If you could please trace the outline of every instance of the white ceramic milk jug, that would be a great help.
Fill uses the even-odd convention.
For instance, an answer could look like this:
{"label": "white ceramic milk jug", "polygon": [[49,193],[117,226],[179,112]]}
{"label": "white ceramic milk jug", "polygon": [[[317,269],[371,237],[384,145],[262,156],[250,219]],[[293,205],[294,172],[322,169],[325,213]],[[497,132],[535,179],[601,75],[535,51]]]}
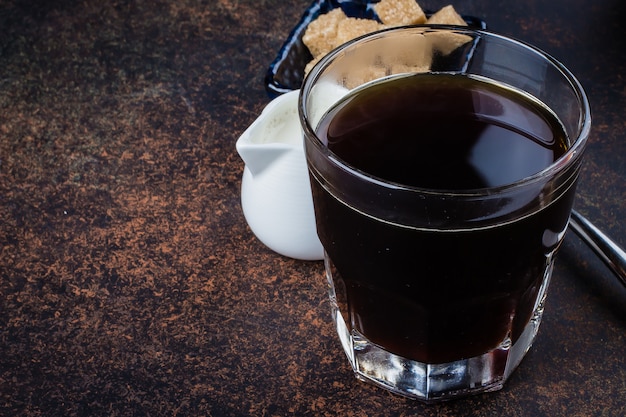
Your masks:
{"label": "white ceramic milk jug", "polygon": [[244,215],[251,229],[258,239],[272,250],[286,256],[303,260],[323,260],[323,248],[317,236],[311,191],[303,145],[303,136],[298,117],[298,90],[279,96],[269,103],[261,114],[241,136],[236,143],[236,149],[245,163],[241,188],[241,202]]}

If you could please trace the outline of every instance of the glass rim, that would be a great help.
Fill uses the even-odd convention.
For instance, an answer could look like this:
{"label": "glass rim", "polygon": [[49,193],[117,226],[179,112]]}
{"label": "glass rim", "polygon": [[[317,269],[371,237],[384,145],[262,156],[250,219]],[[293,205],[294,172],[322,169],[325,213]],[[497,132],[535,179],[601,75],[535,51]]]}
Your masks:
{"label": "glass rim", "polygon": [[[313,67],[305,78],[301,87],[298,100],[298,109],[301,126],[304,132],[304,140],[314,146],[321,152],[335,165],[354,176],[373,184],[392,190],[398,190],[444,196],[458,196],[477,197],[505,193],[540,181],[565,169],[579,159],[588,139],[591,126],[591,112],[588,98],[580,82],[565,65],[551,55],[536,46],[521,40],[484,29],[474,29],[463,26],[422,24],[392,27],[365,34],[349,41],[334,49],[325,56]],[[355,45],[379,38],[391,32],[404,32],[418,29],[433,31],[453,31],[460,33],[472,34],[479,37],[496,38],[526,50],[540,57],[555,67],[569,83],[580,105],[581,115],[577,128],[577,134],[564,154],[545,168],[531,175],[511,183],[497,186],[469,189],[442,189],[414,186],[391,181],[368,173],[349,164],[333,152],[326,146],[322,144],[310,122],[309,115],[304,98],[310,94],[313,86],[323,72],[334,60],[338,56]],[[440,72],[454,74],[459,72]]]}

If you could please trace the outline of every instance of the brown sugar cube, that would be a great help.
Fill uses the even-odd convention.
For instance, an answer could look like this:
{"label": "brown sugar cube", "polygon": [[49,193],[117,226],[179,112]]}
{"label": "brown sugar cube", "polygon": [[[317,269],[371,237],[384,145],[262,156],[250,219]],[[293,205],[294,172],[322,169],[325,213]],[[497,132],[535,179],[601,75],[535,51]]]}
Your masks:
{"label": "brown sugar cube", "polygon": [[418,66],[414,65],[400,64],[396,64],[391,67],[391,71],[393,74],[412,73],[422,73],[430,71],[430,65],[425,63]]}
{"label": "brown sugar cube", "polygon": [[336,46],[337,28],[340,21],[348,18],[340,8],[336,8],[325,14],[319,16],[309,24],[302,38],[303,43],[307,46],[313,57],[315,57],[328,52]]}
{"label": "brown sugar cube", "polygon": [[439,51],[443,55],[447,55],[466,43],[470,42],[473,38],[467,35],[450,31],[448,32],[434,32],[424,34],[431,40],[433,49]]}
{"label": "brown sugar cube", "polygon": [[376,51],[368,50],[365,44],[359,53],[355,53],[352,61],[356,62],[348,68],[349,74],[344,75],[344,87],[353,88],[366,82],[395,74],[418,73],[430,71],[432,46],[430,39],[421,35],[413,34],[409,36],[404,36],[394,40],[393,45]]}
{"label": "brown sugar cube", "polygon": [[426,23],[431,24],[439,24],[456,25],[467,26],[467,24],[463,18],[458,14],[452,5],[449,5],[444,7],[434,14],[428,19]]}
{"label": "brown sugar cube", "polygon": [[320,54],[307,63],[304,70],[304,74],[306,77],[311,70],[325,55],[321,54]]}
{"label": "brown sugar cube", "polygon": [[373,65],[362,67],[357,70],[353,70],[349,75],[344,76],[344,81],[343,86],[349,89],[355,88],[363,84],[383,77],[388,75],[386,68],[379,66]]}
{"label": "brown sugar cube", "polygon": [[421,24],[426,22],[426,15],[415,0],[382,0],[373,7],[375,11],[383,24],[391,26],[395,26],[417,24]]}
{"label": "brown sugar cube", "polygon": [[[447,55],[459,47],[471,41],[473,39],[469,36],[451,31],[449,32],[439,32],[427,33],[426,36],[430,37],[434,49],[438,50],[442,55]],[[444,7],[430,17],[427,22],[429,24],[442,24],[462,26],[467,26],[467,24],[463,18],[458,14],[452,5],[449,5]]]}
{"label": "brown sugar cube", "polygon": [[336,37],[336,46],[337,46],[363,35],[376,31],[383,28],[381,24],[374,20],[353,18],[348,18],[338,22]]}
{"label": "brown sugar cube", "polygon": [[[398,36],[393,39],[393,44],[386,48],[382,53],[385,58],[381,61],[386,63],[391,69],[392,74],[399,72],[413,72],[408,70],[409,68],[426,69],[430,68],[432,59],[432,47],[431,40],[422,33],[416,32],[411,32],[402,36]],[[424,71],[414,71],[418,73]]]}
{"label": "brown sugar cube", "polygon": [[367,34],[383,28],[384,26],[373,20],[367,19],[345,18],[338,21],[337,22],[334,39],[329,39],[327,45],[331,47],[329,49],[317,54],[313,54],[314,56],[313,60],[306,65],[304,73],[306,75],[319,60],[334,48],[359,36]]}

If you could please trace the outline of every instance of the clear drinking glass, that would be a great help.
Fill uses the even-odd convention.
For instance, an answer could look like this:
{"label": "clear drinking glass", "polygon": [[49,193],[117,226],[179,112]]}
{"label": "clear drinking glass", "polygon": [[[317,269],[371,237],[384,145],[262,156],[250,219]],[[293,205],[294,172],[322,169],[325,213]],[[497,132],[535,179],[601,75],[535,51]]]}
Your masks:
{"label": "clear drinking glass", "polygon": [[[458,27],[416,26],[384,30],[349,42],[332,52],[313,68],[301,88],[299,107],[313,195],[318,234],[325,250],[325,264],[333,316],[342,346],[358,378],[403,395],[431,402],[500,389],[522,359],[536,337],[555,256],[566,231],[582,157],[591,123],[589,104],[581,85],[561,63],[530,45],[492,33]],[[487,80],[503,88],[515,90],[544,106],[558,118],[568,138],[567,151],[539,171],[509,183],[472,189],[442,189],[414,186],[381,178],[344,161],[318,136],[318,124],[334,105],[352,91],[384,79],[408,73],[461,74]],[[487,117],[500,118],[514,129],[524,116],[503,111],[494,105],[495,110],[485,110]],[[507,163],[496,169],[507,170]]]}

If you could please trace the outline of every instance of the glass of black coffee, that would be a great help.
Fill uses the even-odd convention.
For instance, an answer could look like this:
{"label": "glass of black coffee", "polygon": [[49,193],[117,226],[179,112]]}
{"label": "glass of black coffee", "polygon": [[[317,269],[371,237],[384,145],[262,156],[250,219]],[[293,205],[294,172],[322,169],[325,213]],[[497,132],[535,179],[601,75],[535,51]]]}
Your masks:
{"label": "glass of black coffee", "polygon": [[333,317],[343,347],[358,378],[407,396],[431,402],[500,389],[528,351],[537,333],[556,253],[567,228],[583,153],[591,124],[589,104],[580,83],[561,63],[530,45],[488,32],[455,27],[418,26],[388,29],[352,41],[330,53],[313,68],[302,86],[299,106],[312,189],[318,234],[326,252],[325,262]]}

